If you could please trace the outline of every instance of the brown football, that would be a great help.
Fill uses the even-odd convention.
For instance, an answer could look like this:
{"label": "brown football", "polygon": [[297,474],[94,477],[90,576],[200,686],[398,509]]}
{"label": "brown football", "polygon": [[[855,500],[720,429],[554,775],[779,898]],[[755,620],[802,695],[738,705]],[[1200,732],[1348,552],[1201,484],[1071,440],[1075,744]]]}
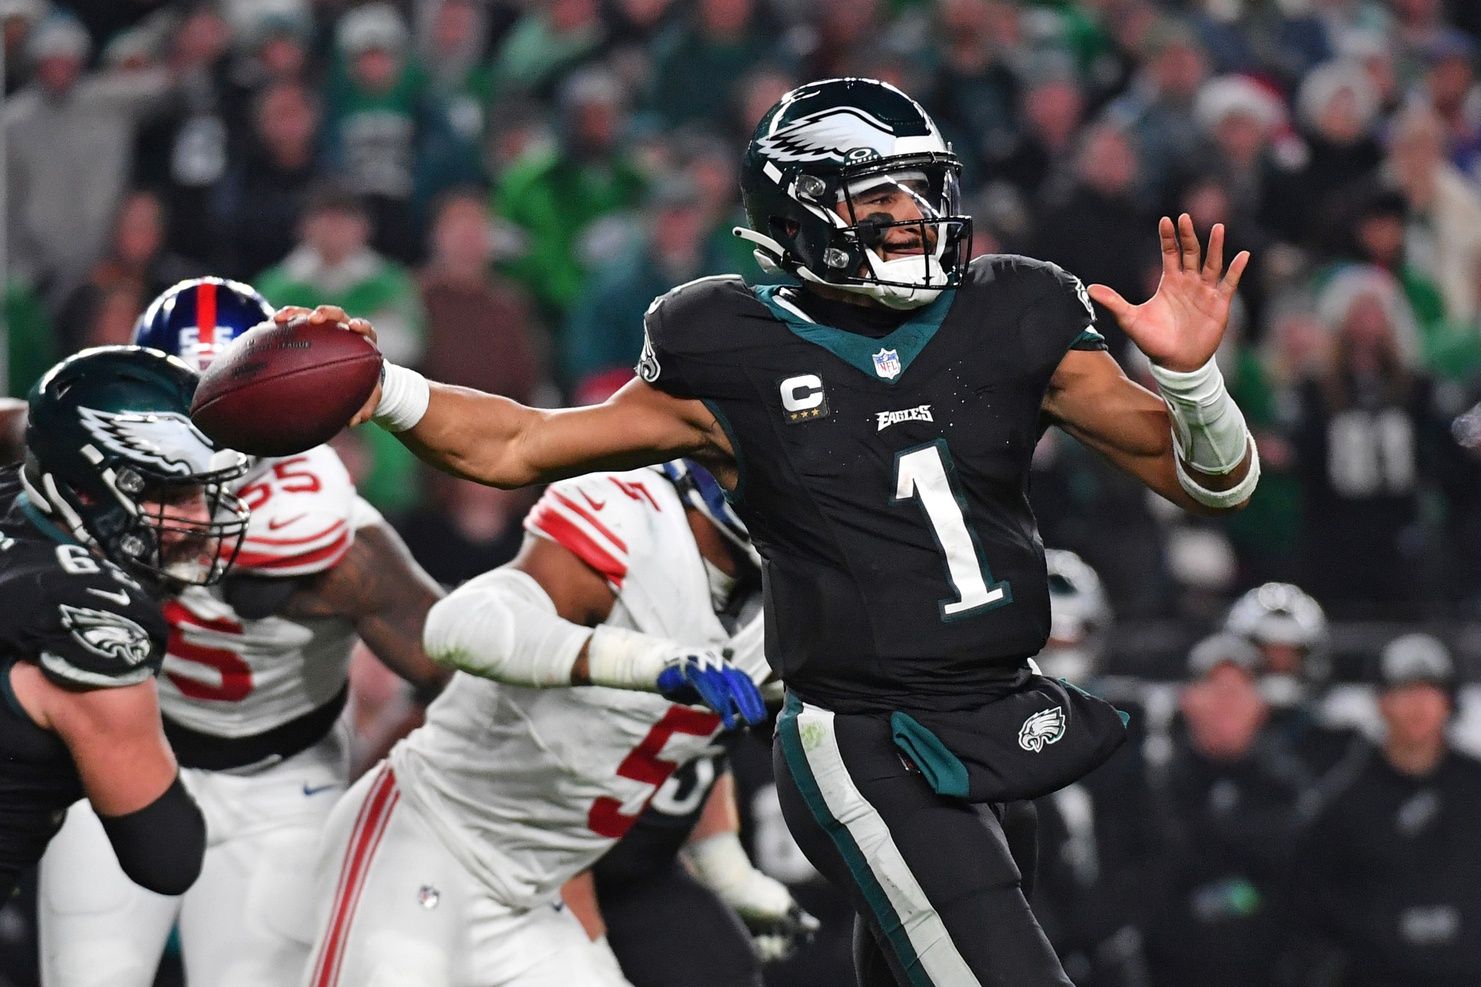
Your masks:
{"label": "brown football", "polygon": [[301,319],[287,325],[261,324],[235,339],[205,370],[191,404],[191,418],[218,445],[256,456],[282,456],[301,452],[334,438],[371,395],[380,376],[382,359],[377,349],[364,337],[331,324],[312,325]]}

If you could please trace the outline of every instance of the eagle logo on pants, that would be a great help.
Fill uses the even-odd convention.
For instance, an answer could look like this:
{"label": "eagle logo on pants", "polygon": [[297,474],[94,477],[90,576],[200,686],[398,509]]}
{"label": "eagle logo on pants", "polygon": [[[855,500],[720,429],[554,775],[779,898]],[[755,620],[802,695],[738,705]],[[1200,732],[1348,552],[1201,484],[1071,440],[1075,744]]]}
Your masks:
{"label": "eagle logo on pants", "polygon": [[1064,711],[1061,706],[1056,706],[1030,715],[1021,726],[1018,736],[1018,745],[1027,752],[1040,753],[1046,745],[1055,743],[1063,737],[1066,723]]}

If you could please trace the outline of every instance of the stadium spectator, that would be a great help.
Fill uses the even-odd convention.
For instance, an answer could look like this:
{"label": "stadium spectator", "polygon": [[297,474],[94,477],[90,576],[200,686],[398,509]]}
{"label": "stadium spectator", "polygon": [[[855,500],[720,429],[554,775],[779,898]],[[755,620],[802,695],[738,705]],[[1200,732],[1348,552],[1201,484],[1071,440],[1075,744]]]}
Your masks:
{"label": "stadium spectator", "polygon": [[[386,353],[397,352],[410,364],[418,364],[424,351],[424,314],[416,284],[404,267],[369,248],[370,218],[360,198],[338,186],[324,184],[311,194],[301,221],[301,242],[277,265],[259,274],[253,284],[276,305],[289,305],[331,296],[351,310],[377,313],[381,347]],[[371,448],[367,474],[354,478],[362,494],[376,506],[388,511],[408,508],[419,492],[414,459],[395,442],[370,431],[363,437]]]}
{"label": "stadium spectator", "polygon": [[285,256],[294,245],[305,201],[319,173],[314,153],[321,109],[314,93],[296,81],[280,81],[265,87],[255,99],[252,136],[215,191],[212,207],[222,233],[212,253],[222,272],[235,277],[248,278]]}
{"label": "stadium spectator", "polygon": [[1309,932],[1340,950],[1322,983],[1353,987],[1454,987],[1481,982],[1481,834],[1474,822],[1481,799],[1481,763],[1457,752],[1446,739],[1455,704],[1456,673],[1446,646],[1428,634],[1410,632],[1385,645],[1379,663],[1379,705],[1385,728],[1382,746],[1368,749],[1340,788],[1327,799],[1305,842],[1298,885]]}
{"label": "stadium spectator", "polygon": [[4,48],[4,93],[7,98],[20,89],[28,77],[26,53],[27,40],[34,27],[47,13],[47,0],[5,0],[0,6],[0,41]]}
{"label": "stadium spectator", "polygon": [[1408,205],[1409,219],[1405,241],[1406,257],[1433,280],[1444,299],[1446,316],[1458,322],[1474,323],[1481,311],[1481,194],[1445,156],[1443,122],[1432,109],[1415,104],[1398,115],[1389,143],[1389,154],[1383,166],[1383,177],[1401,191]]}
{"label": "stadium spectator", "polygon": [[199,262],[173,253],[168,242],[164,208],[156,194],[145,189],[129,192],[118,209],[105,255],[93,266],[86,281],[72,292],[56,317],[61,345],[70,350],[85,345],[128,344],[132,322],[154,296],[180,280],[203,273]]}
{"label": "stadium spectator", "polygon": [[1295,169],[1290,184],[1276,191],[1264,215],[1272,230],[1293,244],[1330,246],[1337,237],[1344,204],[1342,194],[1353,185],[1371,174],[1381,161],[1383,153],[1375,135],[1380,110],[1379,97],[1367,74],[1354,63],[1331,61],[1319,66],[1303,80],[1295,100],[1298,128],[1306,144],[1306,162]]}
{"label": "stadium spectator", "polygon": [[725,99],[727,88],[775,50],[776,43],[760,23],[756,0],[698,0],[687,14],[655,41],[653,56],[653,81],[646,105],[667,128],[710,117],[717,99]]}
{"label": "stadium spectator", "polygon": [[493,193],[493,211],[526,233],[525,253],[508,264],[509,274],[525,285],[551,318],[559,319],[580,292],[593,260],[604,253],[590,238],[610,229],[596,224],[602,218],[637,206],[645,181],[628,160],[621,140],[626,123],[626,95],[617,79],[609,73],[594,70],[573,75],[561,91],[558,145],[543,147],[538,145],[503,173]]}
{"label": "stadium spectator", "polygon": [[1106,108],[1106,120],[1124,129],[1132,139],[1140,166],[1140,191],[1155,197],[1164,194],[1176,162],[1188,160],[1199,144],[1199,132],[1193,113],[1195,101],[1208,72],[1206,56],[1194,32],[1182,22],[1167,17],[1150,28],[1143,40],[1142,63],[1127,91]]}
{"label": "stadium spectator", "polygon": [[1215,635],[1196,644],[1188,657],[1189,678],[1179,699],[1184,727],[1174,733],[1171,758],[1152,772],[1154,796],[1160,800],[1158,850],[1149,873],[1157,883],[1146,896],[1154,903],[1147,931],[1147,951],[1153,983],[1229,987],[1277,983],[1277,963],[1290,944],[1292,911],[1287,894],[1287,880],[1312,779],[1283,737],[1266,729],[1271,710],[1257,683],[1260,655],[1250,643],[1231,635]]}
{"label": "stadium spectator", "polygon": [[[1425,539],[1419,516],[1421,492],[1435,481],[1439,445],[1449,443],[1432,409],[1432,384],[1421,368],[1418,334],[1411,309],[1391,276],[1374,267],[1352,267],[1336,275],[1322,288],[1319,313],[1333,335],[1328,365],[1302,386],[1300,415],[1294,426],[1299,468],[1302,472],[1307,514],[1303,556],[1306,572],[1303,580],[1320,599],[1343,603],[1420,598],[1431,589],[1424,565]],[[1376,581],[1353,578],[1355,571],[1386,572],[1389,578]]]}
{"label": "stadium spectator", "polygon": [[700,188],[686,175],[679,173],[656,179],[646,201],[644,230],[639,244],[619,252],[612,261],[595,271],[589,286],[573,303],[561,340],[563,378],[577,390],[586,379],[614,370],[627,371],[643,344],[643,316],[654,298],[674,284],[684,283],[704,275],[725,273],[732,268],[730,251],[717,252],[710,238],[709,208]]}
{"label": "stadium spectator", "polygon": [[1016,189],[1025,204],[1037,206],[1071,181],[1070,165],[1074,158],[1074,150],[1085,109],[1083,93],[1075,78],[1065,70],[1050,69],[1032,78],[1021,91],[1018,111],[1022,124],[1012,149],[997,164],[992,173]]}
{"label": "stadium spectator", "polygon": [[[229,26],[215,8],[200,4],[171,19],[156,18],[176,38],[176,46],[193,50],[192,67],[179,75],[176,92],[167,109],[142,125],[135,141],[133,184],[154,189],[164,204],[168,221],[167,240],[177,251],[193,257],[211,258],[218,244],[219,232],[199,220],[207,209],[213,186],[220,181],[243,136],[231,129],[237,121],[230,116],[226,88],[226,71],[230,40]],[[141,67],[156,62],[157,32],[141,26],[129,33],[139,35]],[[111,51],[128,38],[120,35],[108,46]]]}
{"label": "stadium spectator", "polygon": [[481,157],[488,111],[494,99],[492,72],[485,58],[490,16],[484,4],[473,0],[440,0],[418,6],[419,26],[416,48],[422,64],[426,66],[430,91],[446,124],[438,131],[445,145],[431,149],[431,168],[449,172],[448,176],[422,175],[418,178],[426,185],[440,189],[482,173]]}
{"label": "stadium spectator", "polygon": [[[1007,61],[1011,51],[1002,47],[993,33],[995,0],[950,0],[937,7],[935,33],[942,56],[923,97],[947,140],[964,160],[964,176],[975,176],[976,182],[986,182],[994,172],[993,165],[1011,155],[1020,134],[1019,116],[1021,81]],[[1034,113],[1033,105],[1024,99],[1024,113]]]}
{"label": "stadium spectator", "polygon": [[407,27],[396,9],[387,3],[373,3],[349,11],[337,26],[336,43],[341,58],[328,82],[323,140],[331,166],[347,187],[361,197],[372,221],[372,241],[378,251],[405,263],[419,258],[421,242],[414,195],[427,201],[445,186],[478,178],[476,158],[469,144],[453,131],[450,116],[432,99],[425,70],[411,55]]}
{"label": "stadium spectator", "polygon": [[[1144,292],[1149,267],[1155,263],[1148,240],[1136,232],[1150,222],[1138,157],[1127,134],[1115,124],[1103,123],[1092,126],[1082,135],[1075,159],[1075,182],[1058,198],[1044,206],[1038,224],[1038,238],[1032,252],[1078,273],[1087,283],[1105,283],[1123,294],[1137,295]],[[1111,319],[1100,320],[1113,354],[1120,354],[1125,339]]]}
{"label": "stadium spectator", "polygon": [[549,98],[572,71],[598,54],[606,38],[597,0],[541,0],[529,5],[503,39],[493,60],[494,82],[498,91],[531,95],[544,99]]}
{"label": "stadium spectator", "polygon": [[533,322],[532,304],[522,290],[490,273],[494,233],[481,193],[472,190],[446,194],[439,204],[430,234],[431,256],[419,279],[422,303],[427,315],[426,346],[422,366],[440,379],[510,397],[524,404],[537,400],[543,387],[536,354],[541,331]]}
{"label": "stadium spectator", "polygon": [[44,285],[49,303],[59,306],[101,254],[130,173],[132,142],[140,121],[151,111],[160,108],[171,87],[171,73],[163,67],[132,72],[83,73],[93,44],[83,26],[65,14],[53,14],[35,26],[27,39],[26,53],[32,81],[7,102],[0,123],[4,125],[7,150],[8,262],[12,271]]}

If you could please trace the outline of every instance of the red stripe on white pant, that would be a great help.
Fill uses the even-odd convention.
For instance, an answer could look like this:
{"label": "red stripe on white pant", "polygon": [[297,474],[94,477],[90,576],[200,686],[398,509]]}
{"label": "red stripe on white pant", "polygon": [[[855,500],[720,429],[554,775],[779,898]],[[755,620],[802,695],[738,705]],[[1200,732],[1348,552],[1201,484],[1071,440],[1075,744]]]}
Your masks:
{"label": "red stripe on white pant", "polygon": [[389,765],[383,765],[371,786],[352,831],[342,864],[326,939],[320,952],[311,982],[314,987],[335,987],[344,958],[344,947],[355,911],[374,855],[399,796],[394,774]]}

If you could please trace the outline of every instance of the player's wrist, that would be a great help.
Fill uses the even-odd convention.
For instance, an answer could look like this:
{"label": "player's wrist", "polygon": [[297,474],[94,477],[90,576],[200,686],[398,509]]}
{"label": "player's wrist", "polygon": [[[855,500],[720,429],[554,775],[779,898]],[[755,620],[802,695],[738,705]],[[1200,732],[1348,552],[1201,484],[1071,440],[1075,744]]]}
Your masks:
{"label": "player's wrist", "polygon": [[1150,371],[1169,410],[1177,454],[1181,461],[1206,476],[1225,476],[1235,471],[1245,459],[1252,444],[1244,417],[1228,392],[1223,376],[1214,359],[1210,358],[1205,364],[1191,371],[1178,371],[1152,364]]}
{"label": "player's wrist", "polygon": [[385,361],[381,385],[381,397],[371,417],[372,421],[393,433],[405,431],[415,426],[425,414],[430,401],[430,385],[426,378],[416,371]]}
{"label": "player's wrist", "polygon": [[683,852],[697,879],[732,907],[743,913],[777,915],[785,915],[794,901],[785,886],[766,875],[754,866],[735,832],[721,832],[687,844]]}
{"label": "player's wrist", "polygon": [[658,691],[658,676],[680,650],[672,643],[632,630],[603,624],[594,629],[586,645],[586,672],[592,685],[652,692]]}

